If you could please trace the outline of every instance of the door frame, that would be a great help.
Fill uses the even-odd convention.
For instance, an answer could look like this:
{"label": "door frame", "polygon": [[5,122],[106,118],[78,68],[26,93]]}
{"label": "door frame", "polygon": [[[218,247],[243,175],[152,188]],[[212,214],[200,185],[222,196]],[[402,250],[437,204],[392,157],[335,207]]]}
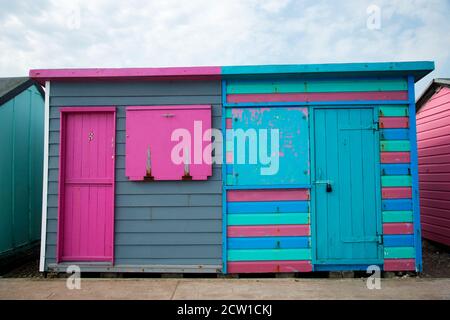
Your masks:
{"label": "door frame", "polygon": [[[378,253],[379,259],[374,263],[370,263],[374,261],[343,260],[339,261],[339,265],[328,262],[318,262],[317,257],[317,244],[316,201],[315,166],[315,110],[320,109],[330,110],[335,109],[371,109],[373,113],[373,117],[374,123],[379,124],[379,105],[350,105],[309,106],[310,116],[309,122],[310,124],[310,168],[310,177],[311,181],[310,198],[311,203],[310,207],[311,221],[310,219],[312,256],[313,272],[317,265],[321,271],[330,270],[354,270],[353,266],[357,267],[358,270],[363,269],[364,271],[366,266],[374,264],[382,266],[384,262],[384,251],[383,244],[378,244]],[[377,194],[375,205],[375,209],[377,213],[376,218],[377,220],[376,225],[378,234],[383,238],[382,227],[382,214],[381,210],[382,206],[381,183],[380,143],[379,126],[375,133],[375,146],[374,144],[376,159],[375,158],[376,170],[376,178],[375,178]]]}
{"label": "door frame", "polygon": [[[98,261],[109,262],[113,265],[115,252],[114,243],[114,228],[115,210],[114,206],[115,198],[115,170],[116,148],[116,107],[112,106],[81,107],[77,107],[61,107],[60,110],[59,151],[58,193],[57,233],[56,250],[56,262],[59,263],[63,262],[62,259],[63,237],[63,215],[64,203],[65,177],[65,160],[66,132],[66,120],[68,115],[79,113],[111,113],[113,116],[113,135],[114,139],[113,148],[113,170],[112,177],[113,181],[112,186],[112,190],[113,194],[112,199],[113,220],[112,225],[112,239],[110,239],[113,246],[112,253],[110,262],[102,259]],[[85,262],[97,262],[94,260],[89,261],[82,261]]]}

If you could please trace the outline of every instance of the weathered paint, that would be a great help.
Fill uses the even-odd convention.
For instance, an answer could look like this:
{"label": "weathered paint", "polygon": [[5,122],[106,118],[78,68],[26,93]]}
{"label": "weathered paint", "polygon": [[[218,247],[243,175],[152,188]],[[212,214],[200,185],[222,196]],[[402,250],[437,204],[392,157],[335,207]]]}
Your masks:
{"label": "weathered paint", "polygon": [[385,259],[384,264],[384,268],[382,268],[386,271],[415,271],[415,259]]}
{"label": "weathered paint", "polygon": [[392,235],[399,234],[413,234],[413,224],[409,223],[384,223],[383,226],[383,233],[386,234]]}
{"label": "weathered paint", "polygon": [[409,163],[410,161],[410,153],[408,152],[381,152],[381,163]]}
{"label": "weathered paint", "polygon": [[[194,180],[205,180],[212,175],[211,159],[205,159],[203,152],[211,142],[204,138],[207,131],[211,129],[211,105],[183,105],[177,106],[127,107],[126,120],[126,175],[132,180],[142,181],[146,178],[151,178],[155,180],[181,180],[187,176]],[[189,144],[189,155],[182,154],[183,158],[181,163],[177,163],[173,158],[173,150],[181,142]],[[174,135],[177,129],[180,134],[188,133],[189,137]],[[181,156],[179,151],[175,156]]]}
{"label": "weathered paint", "polygon": [[309,200],[309,190],[303,189],[283,189],[279,190],[232,190],[228,191],[227,198],[227,202],[252,201],[259,201],[263,202],[270,201],[284,201],[305,200]]}
{"label": "weathered paint", "polygon": [[303,225],[278,225],[256,226],[231,226],[227,228],[227,233],[229,238],[236,237],[246,237],[285,236],[310,236],[310,227],[308,223]]}
{"label": "weathered paint", "polygon": [[[314,116],[315,122],[315,174],[316,184],[315,188],[316,196],[315,210],[316,220],[316,262],[323,264],[335,264],[350,263],[356,264],[360,261],[370,261],[374,263],[381,263],[382,259],[378,236],[381,232],[381,214],[377,206],[377,198],[380,193],[379,186],[376,182],[378,178],[377,155],[378,151],[377,140],[372,128],[374,122],[372,109],[317,109]],[[327,190],[327,183],[329,183],[331,190]]]}
{"label": "weathered paint", "polygon": [[291,261],[268,261],[232,262],[228,263],[228,272],[231,273],[281,273],[285,272],[289,273],[296,272],[312,272],[312,266],[311,261],[307,260],[303,261],[293,260]]}
{"label": "weathered paint", "polygon": [[383,199],[395,199],[410,198],[412,197],[411,188],[405,187],[385,187],[383,188],[382,189],[382,195]]}

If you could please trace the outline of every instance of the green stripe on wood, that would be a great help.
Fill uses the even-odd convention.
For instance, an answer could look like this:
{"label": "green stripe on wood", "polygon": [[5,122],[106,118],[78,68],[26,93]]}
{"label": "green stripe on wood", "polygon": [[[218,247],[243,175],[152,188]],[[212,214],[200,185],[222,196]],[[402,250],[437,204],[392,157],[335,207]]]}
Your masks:
{"label": "green stripe on wood", "polygon": [[381,179],[382,187],[408,187],[412,185],[412,183],[411,176],[407,175],[401,175],[399,176],[382,176]]}
{"label": "green stripe on wood", "polygon": [[266,225],[289,224],[309,224],[309,213],[261,213],[263,214],[255,213],[249,214],[228,214],[227,219],[228,225],[232,226],[241,225]]}
{"label": "green stripe on wood", "polygon": [[384,258],[395,259],[402,259],[415,258],[415,248],[413,247],[388,247],[384,248]]}
{"label": "green stripe on wood", "polygon": [[380,116],[393,117],[403,117],[408,116],[408,107],[406,106],[391,106],[387,105],[389,106],[380,106],[379,109],[379,114]]}
{"label": "green stripe on wood", "polygon": [[413,216],[412,211],[384,211],[382,214],[384,224],[385,223],[395,223],[408,222],[412,222],[413,220]]}
{"label": "green stripe on wood", "polygon": [[238,249],[236,250],[228,250],[228,261],[257,261],[280,260],[311,260],[311,249]]}
{"label": "green stripe on wood", "polygon": [[230,143],[226,143],[226,149],[227,153],[229,151],[234,151],[234,147],[233,143],[229,142]]}
{"label": "green stripe on wood", "polygon": [[276,93],[296,93],[319,92],[354,92],[377,91],[402,91],[407,90],[407,84],[405,80],[399,79],[390,79],[386,80],[346,80],[324,81],[305,81],[291,80],[269,81],[231,81],[227,82],[227,94],[239,94]]}
{"label": "green stripe on wood", "polygon": [[232,118],[232,109],[231,108],[227,108],[226,111],[226,118]]}
{"label": "green stripe on wood", "polygon": [[227,185],[234,185],[234,176],[229,174],[229,175],[226,176]]}
{"label": "green stripe on wood", "polygon": [[386,152],[397,152],[410,151],[410,142],[407,140],[382,140],[384,141],[380,141],[380,145],[381,151]]}

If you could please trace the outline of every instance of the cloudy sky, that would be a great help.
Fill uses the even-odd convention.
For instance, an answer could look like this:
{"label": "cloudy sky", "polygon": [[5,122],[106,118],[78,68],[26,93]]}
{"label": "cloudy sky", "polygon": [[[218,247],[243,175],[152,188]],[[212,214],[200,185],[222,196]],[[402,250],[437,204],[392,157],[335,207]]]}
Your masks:
{"label": "cloudy sky", "polygon": [[432,77],[450,77],[450,0],[347,0],[343,1],[299,0],[134,0],[125,1],[93,0],[68,1],[64,0],[0,0],[0,76],[25,76],[30,68],[188,66],[195,65],[226,65],[346,62],[427,60],[435,61],[436,69],[431,76],[419,83],[419,92]]}

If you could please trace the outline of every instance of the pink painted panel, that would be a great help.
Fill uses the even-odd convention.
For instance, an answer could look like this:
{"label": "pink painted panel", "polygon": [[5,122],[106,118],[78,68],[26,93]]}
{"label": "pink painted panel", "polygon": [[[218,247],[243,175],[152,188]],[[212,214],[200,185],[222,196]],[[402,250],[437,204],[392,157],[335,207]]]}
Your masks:
{"label": "pink painted panel", "polygon": [[379,124],[380,128],[408,128],[409,126],[409,121],[408,117],[379,117]]}
{"label": "pink painted panel", "polygon": [[407,91],[387,91],[385,92],[350,92],[304,93],[282,93],[260,94],[235,94],[227,95],[227,102],[232,103],[259,102],[306,102],[329,101],[368,101],[391,100],[407,100],[408,96]]}
{"label": "pink painted panel", "polygon": [[381,152],[381,163],[409,163],[410,161],[410,153],[408,152]]}
{"label": "pink painted panel", "polygon": [[385,259],[384,262],[384,271],[415,271],[415,260],[413,259]]}
{"label": "pink painted panel", "polygon": [[303,200],[309,200],[310,198],[308,189],[275,189],[271,190],[232,190],[227,192],[227,202],[252,201],[280,201]]}
{"label": "pink painted panel", "polygon": [[266,225],[264,226],[229,226],[227,229],[227,233],[228,237],[253,237],[276,236],[310,236],[310,225]]}
{"label": "pink painted panel", "polygon": [[[211,106],[207,105],[197,106],[182,106],[132,107],[127,108],[126,115],[126,176],[133,180],[143,180],[146,176],[151,177],[155,180],[182,180],[188,172],[192,180],[205,180],[212,175],[211,154],[207,149],[211,150],[211,137],[206,135],[207,131],[211,128]],[[181,149],[174,149],[181,142],[186,142],[186,147],[191,155],[185,155]]]}
{"label": "pink painted panel", "polygon": [[382,188],[382,198],[385,199],[395,199],[410,198],[412,197],[412,193],[411,188],[401,187],[384,187],[386,188]]}
{"label": "pink painted panel", "polygon": [[413,234],[413,224],[411,223],[384,223],[383,226],[383,234]]}
{"label": "pink painted panel", "polygon": [[58,224],[57,261],[113,261],[114,195],[115,122],[115,112],[107,111],[103,112],[85,107],[81,110],[66,108],[61,110],[61,137],[60,156],[61,162]]}
{"label": "pink painted panel", "polygon": [[229,262],[227,265],[227,269],[228,273],[266,273],[299,272],[312,272],[312,266],[311,261],[257,261],[255,262]]}

